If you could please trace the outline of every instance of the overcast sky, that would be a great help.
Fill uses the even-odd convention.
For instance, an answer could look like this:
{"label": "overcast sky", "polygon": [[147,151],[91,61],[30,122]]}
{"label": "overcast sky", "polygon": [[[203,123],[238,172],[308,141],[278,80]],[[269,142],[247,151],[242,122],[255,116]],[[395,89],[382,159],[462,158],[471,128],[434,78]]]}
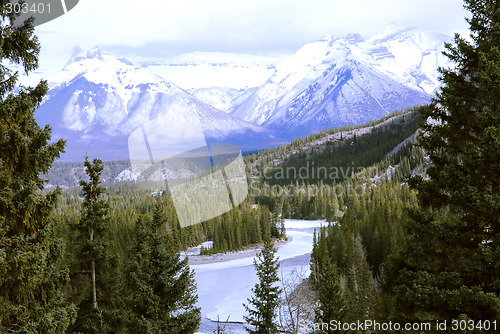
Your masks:
{"label": "overcast sky", "polygon": [[292,53],[306,43],[314,41],[325,35],[343,36],[348,33],[359,33],[366,37],[381,31],[384,25],[397,23],[448,34],[456,32],[464,33],[468,29],[463,17],[467,15],[461,0],[253,0],[152,0],[148,1],[116,0],[80,0],[79,4],[67,14],[36,28],[42,47],[41,64],[55,61],[54,54],[61,60],[76,46],[86,48],[97,45],[123,53],[134,53],[144,56],[164,56],[196,51],[215,51],[267,55]]}

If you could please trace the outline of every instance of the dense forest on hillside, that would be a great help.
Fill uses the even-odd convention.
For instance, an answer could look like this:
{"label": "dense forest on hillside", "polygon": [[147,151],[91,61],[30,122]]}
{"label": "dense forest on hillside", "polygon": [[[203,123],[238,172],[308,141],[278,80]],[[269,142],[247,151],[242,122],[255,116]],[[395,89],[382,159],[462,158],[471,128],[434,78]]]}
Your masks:
{"label": "dense forest on hillside", "polygon": [[[403,111],[397,111],[379,120],[364,124],[324,130],[306,137],[302,137],[278,147],[255,152],[243,152],[249,174],[253,179],[266,177],[266,184],[288,184],[306,175],[309,182],[317,182],[321,180],[331,182],[339,182],[357,171],[357,168],[367,167],[384,159],[387,154],[400,143],[414,134],[418,127],[419,115],[414,107]],[[83,162],[66,162],[56,161],[48,173],[41,177],[47,179],[49,185],[69,188],[77,186],[81,180],[86,178]],[[119,178],[122,172],[131,168],[130,160],[117,160],[115,161],[103,161],[104,168],[101,179],[102,183],[133,182],[127,178]],[[328,166],[327,172],[320,170],[318,175],[313,176],[312,169]],[[279,165],[285,172],[280,175],[273,168]],[[309,171],[301,170],[301,175],[297,174],[301,167],[306,167]],[[292,172],[286,173],[286,169],[298,171],[295,176]],[[331,166],[336,168],[335,174],[332,174]],[[363,136],[366,132],[371,132],[371,136]],[[159,184],[158,187],[164,188],[165,184]]]}
{"label": "dense forest on hillside", "polygon": [[[105,183],[107,199],[112,213],[110,223],[116,243],[123,249],[129,243],[130,235],[138,216],[146,214],[151,215],[155,206],[161,207],[163,211],[168,212],[168,230],[172,232],[175,248],[179,251],[209,240],[213,241],[213,248],[208,250],[203,249],[204,253],[224,252],[238,250],[245,246],[261,242],[270,238],[280,239],[285,237],[282,225],[282,218],[327,218],[332,220],[343,206],[347,187],[340,182],[331,181],[327,183],[294,180],[284,188],[262,178],[250,184],[250,195],[246,201],[236,209],[201,224],[181,228],[177,220],[173,203],[168,190],[157,196],[152,195],[159,185],[153,182],[137,183]],[[62,223],[58,224],[63,236],[69,235],[70,226],[79,220],[82,198],[81,187],[76,187],[64,191],[55,209],[55,218]],[[351,156],[353,160],[363,155],[365,150],[379,148],[380,136],[391,139],[395,132],[394,128],[405,127],[409,119],[415,119],[416,110],[401,114],[407,118],[399,117],[399,112],[386,128],[359,136],[358,141],[349,143],[348,148],[360,152]],[[417,164],[422,164],[423,156],[418,162],[402,159],[409,156],[411,143],[380,164],[369,166],[362,172],[374,175],[357,174],[356,179],[362,175],[367,178],[375,177],[378,169],[383,170],[394,164],[394,159],[406,166],[406,170],[414,169]],[[343,144],[331,148],[323,153],[316,154],[319,160],[323,156],[338,155],[345,149]],[[266,160],[266,155],[274,156],[281,148],[258,154],[259,159]],[[384,157],[398,144],[391,142],[380,155]],[[397,136],[403,140],[412,134],[403,132]],[[304,163],[308,158],[295,157],[295,161]],[[103,174],[107,167],[119,164],[103,163]],[[249,156],[245,160],[253,160],[254,156]],[[347,183],[350,189],[356,184]],[[351,174],[348,179],[354,179]]]}
{"label": "dense forest on hillside", "polygon": [[[416,205],[415,194],[405,182],[407,176],[424,171],[425,160],[423,152],[410,142],[378,163],[357,172],[341,182],[331,184],[296,182],[283,186],[266,183],[264,179],[254,183],[249,198],[237,208],[203,223],[181,228],[176,216],[174,205],[168,191],[161,194],[151,195],[157,184],[113,183],[105,184],[105,198],[109,212],[106,225],[107,249],[113,256],[115,275],[126,281],[127,269],[130,265],[129,250],[134,244],[140,222],[154,222],[161,218],[162,234],[169,239],[171,249],[177,252],[209,240],[213,241],[213,247],[201,250],[202,255],[237,250],[249,245],[266,241],[286,238],[283,223],[283,218],[325,219],[333,224],[319,232],[313,254],[313,273],[320,273],[324,268],[319,264],[331,260],[327,254],[343,254],[342,263],[338,263],[339,274],[349,278],[350,302],[354,305],[360,297],[359,293],[352,290],[359,278],[350,276],[352,262],[356,257],[358,265],[365,263],[362,267],[365,280],[369,276],[370,288],[377,301],[376,310],[382,310],[378,288],[375,279],[380,273],[380,267],[388,255],[395,250],[405,235],[402,223],[407,215],[405,209]],[[77,245],[82,234],[76,228],[80,223],[85,195],[80,186],[63,191],[52,215],[57,235],[67,244],[66,255],[68,259],[79,258]],[[379,136],[380,132],[371,132],[363,135],[349,147],[364,146],[377,141],[368,138]],[[336,236],[342,240],[329,241],[338,226],[343,227]],[[351,312],[353,319],[363,312],[361,308]],[[404,119],[396,117],[391,124],[396,127]],[[392,151],[394,145],[389,145],[384,155]],[[319,286],[315,278],[313,286]],[[352,227],[351,219],[357,221]]]}
{"label": "dense forest on hillside", "polygon": [[[106,185],[106,195],[110,208],[110,220],[109,225],[116,243],[121,249],[118,253],[123,254],[130,241],[131,235],[137,220],[141,215],[152,216],[155,210],[160,210],[166,214],[166,229],[172,234],[174,247],[178,251],[184,250],[208,240],[214,240],[213,249],[209,252],[223,252],[240,249],[245,246],[261,242],[270,238],[279,239],[285,236],[282,227],[282,220],[273,215],[266,206],[251,205],[247,201],[235,209],[213,219],[183,228],[179,224],[173,202],[169,193],[165,192],[157,196],[152,196],[149,190],[129,183],[116,183]],[[54,211],[54,218],[60,222],[58,225],[61,230],[61,235],[65,237],[71,234],[71,227],[78,221],[82,203],[81,188],[73,188],[63,193]]]}
{"label": "dense forest on hillside", "polygon": [[[48,184],[54,186],[60,186],[65,188],[78,187],[81,180],[86,178],[85,169],[83,162],[66,162],[56,161],[48,173],[42,176],[44,178],[48,180]],[[104,183],[113,183],[123,170],[130,168],[130,160],[117,160],[115,161],[104,161],[103,164],[104,168],[102,174],[101,181]]]}
{"label": "dense forest on hillside", "polygon": [[[341,181],[352,175],[362,168],[366,168],[382,160],[398,145],[413,136],[418,128],[419,118],[418,108],[410,108],[403,111],[397,111],[379,120],[364,124],[326,130],[303,138],[299,138],[289,143],[273,149],[264,150],[254,155],[249,156],[246,160],[251,172],[252,179],[259,178],[269,184],[288,184],[298,179],[307,179],[311,184],[321,181],[329,183]],[[362,136],[369,133],[371,136]]]}

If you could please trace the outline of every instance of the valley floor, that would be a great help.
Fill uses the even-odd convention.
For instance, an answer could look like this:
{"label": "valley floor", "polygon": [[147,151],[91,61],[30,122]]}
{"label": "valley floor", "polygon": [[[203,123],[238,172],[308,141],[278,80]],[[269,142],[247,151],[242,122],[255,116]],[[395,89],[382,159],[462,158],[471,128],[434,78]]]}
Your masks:
{"label": "valley floor", "polygon": [[[252,294],[251,289],[258,281],[253,264],[254,259],[260,248],[255,247],[232,253],[209,256],[199,256],[201,245],[190,249],[186,252],[181,253],[182,256],[189,256],[190,267],[195,270],[195,279],[197,284],[198,298],[198,304],[201,308],[202,318],[199,333],[213,333],[217,326],[215,322],[218,318],[223,321],[237,322],[230,324],[226,324],[228,329],[235,334],[245,333],[243,326],[245,311],[243,305]],[[288,241],[277,243],[277,253],[280,263],[280,275],[287,279],[295,272],[302,273],[305,277],[309,275],[308,271],[313,238],[314,229],[327,224],[325,221],[319,220],[312,221],[306,220],[285,219],[285,225]],[[191,261],[200,261],[199,264],[191,265]]]}
{"label": "valley floor", "polygon": [[[218,263],[236,260],[247,258],[254,258],[259,252],[264,245],[260,244],[258,245],[252,245],[248,246],[241,250],[232,252],[220,253],[215,254],[211,255],[200,255],[199,252],[200,246],[194,247],[189,248],[186,252],[181,252],[181,257],[189,256],[188,261],[189,266],[207,264]],[[282,245],[292,241],[292,238],[289,237],[287,241],[275,242],[275,246],[279,247]]]}

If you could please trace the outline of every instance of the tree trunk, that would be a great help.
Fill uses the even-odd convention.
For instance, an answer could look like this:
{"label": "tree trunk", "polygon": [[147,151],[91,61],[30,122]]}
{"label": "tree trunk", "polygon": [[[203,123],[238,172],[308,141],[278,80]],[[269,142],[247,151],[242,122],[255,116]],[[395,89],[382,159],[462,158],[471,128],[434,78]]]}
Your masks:
{"label": "tree trunk", "polygon": [[[95,262],[95,259],[92,258],[91,262],[92,280],[93,300],[93,305],[96,310],[98,307],[97,301],[96,284]],[[94,229],[90,228],[90,241],[93,241],[93,230]]]}

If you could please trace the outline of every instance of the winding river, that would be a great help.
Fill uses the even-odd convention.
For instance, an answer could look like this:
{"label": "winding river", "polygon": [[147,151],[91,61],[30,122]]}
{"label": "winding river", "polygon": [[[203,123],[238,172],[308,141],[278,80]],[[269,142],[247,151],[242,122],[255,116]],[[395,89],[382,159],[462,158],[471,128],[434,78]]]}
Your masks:
{"label": "winding river", "polygon": [[[198,293],[198,304],[201,308],[202,318],[199,333],[211,334],[216,327],[217,318],[222,322],[228,319],[230,323],[226,325],[226,329],[235,334],[246,333],[241,323],[245,314],[244,304],[251,295],[251,289],[258,281],[253,265],[254,257],[250,256],[242,258],[224,262],[196,265],[190,267],[195,270]],[[326,224],[324,221],[290,220],[286,219],[285,226],[287,235],[291,240],[283,244],[279,244],[277,254],[280,261],[280,276],[287,277],[294,270],[309,275],[309,263],[312,246],[314,229]]]}

